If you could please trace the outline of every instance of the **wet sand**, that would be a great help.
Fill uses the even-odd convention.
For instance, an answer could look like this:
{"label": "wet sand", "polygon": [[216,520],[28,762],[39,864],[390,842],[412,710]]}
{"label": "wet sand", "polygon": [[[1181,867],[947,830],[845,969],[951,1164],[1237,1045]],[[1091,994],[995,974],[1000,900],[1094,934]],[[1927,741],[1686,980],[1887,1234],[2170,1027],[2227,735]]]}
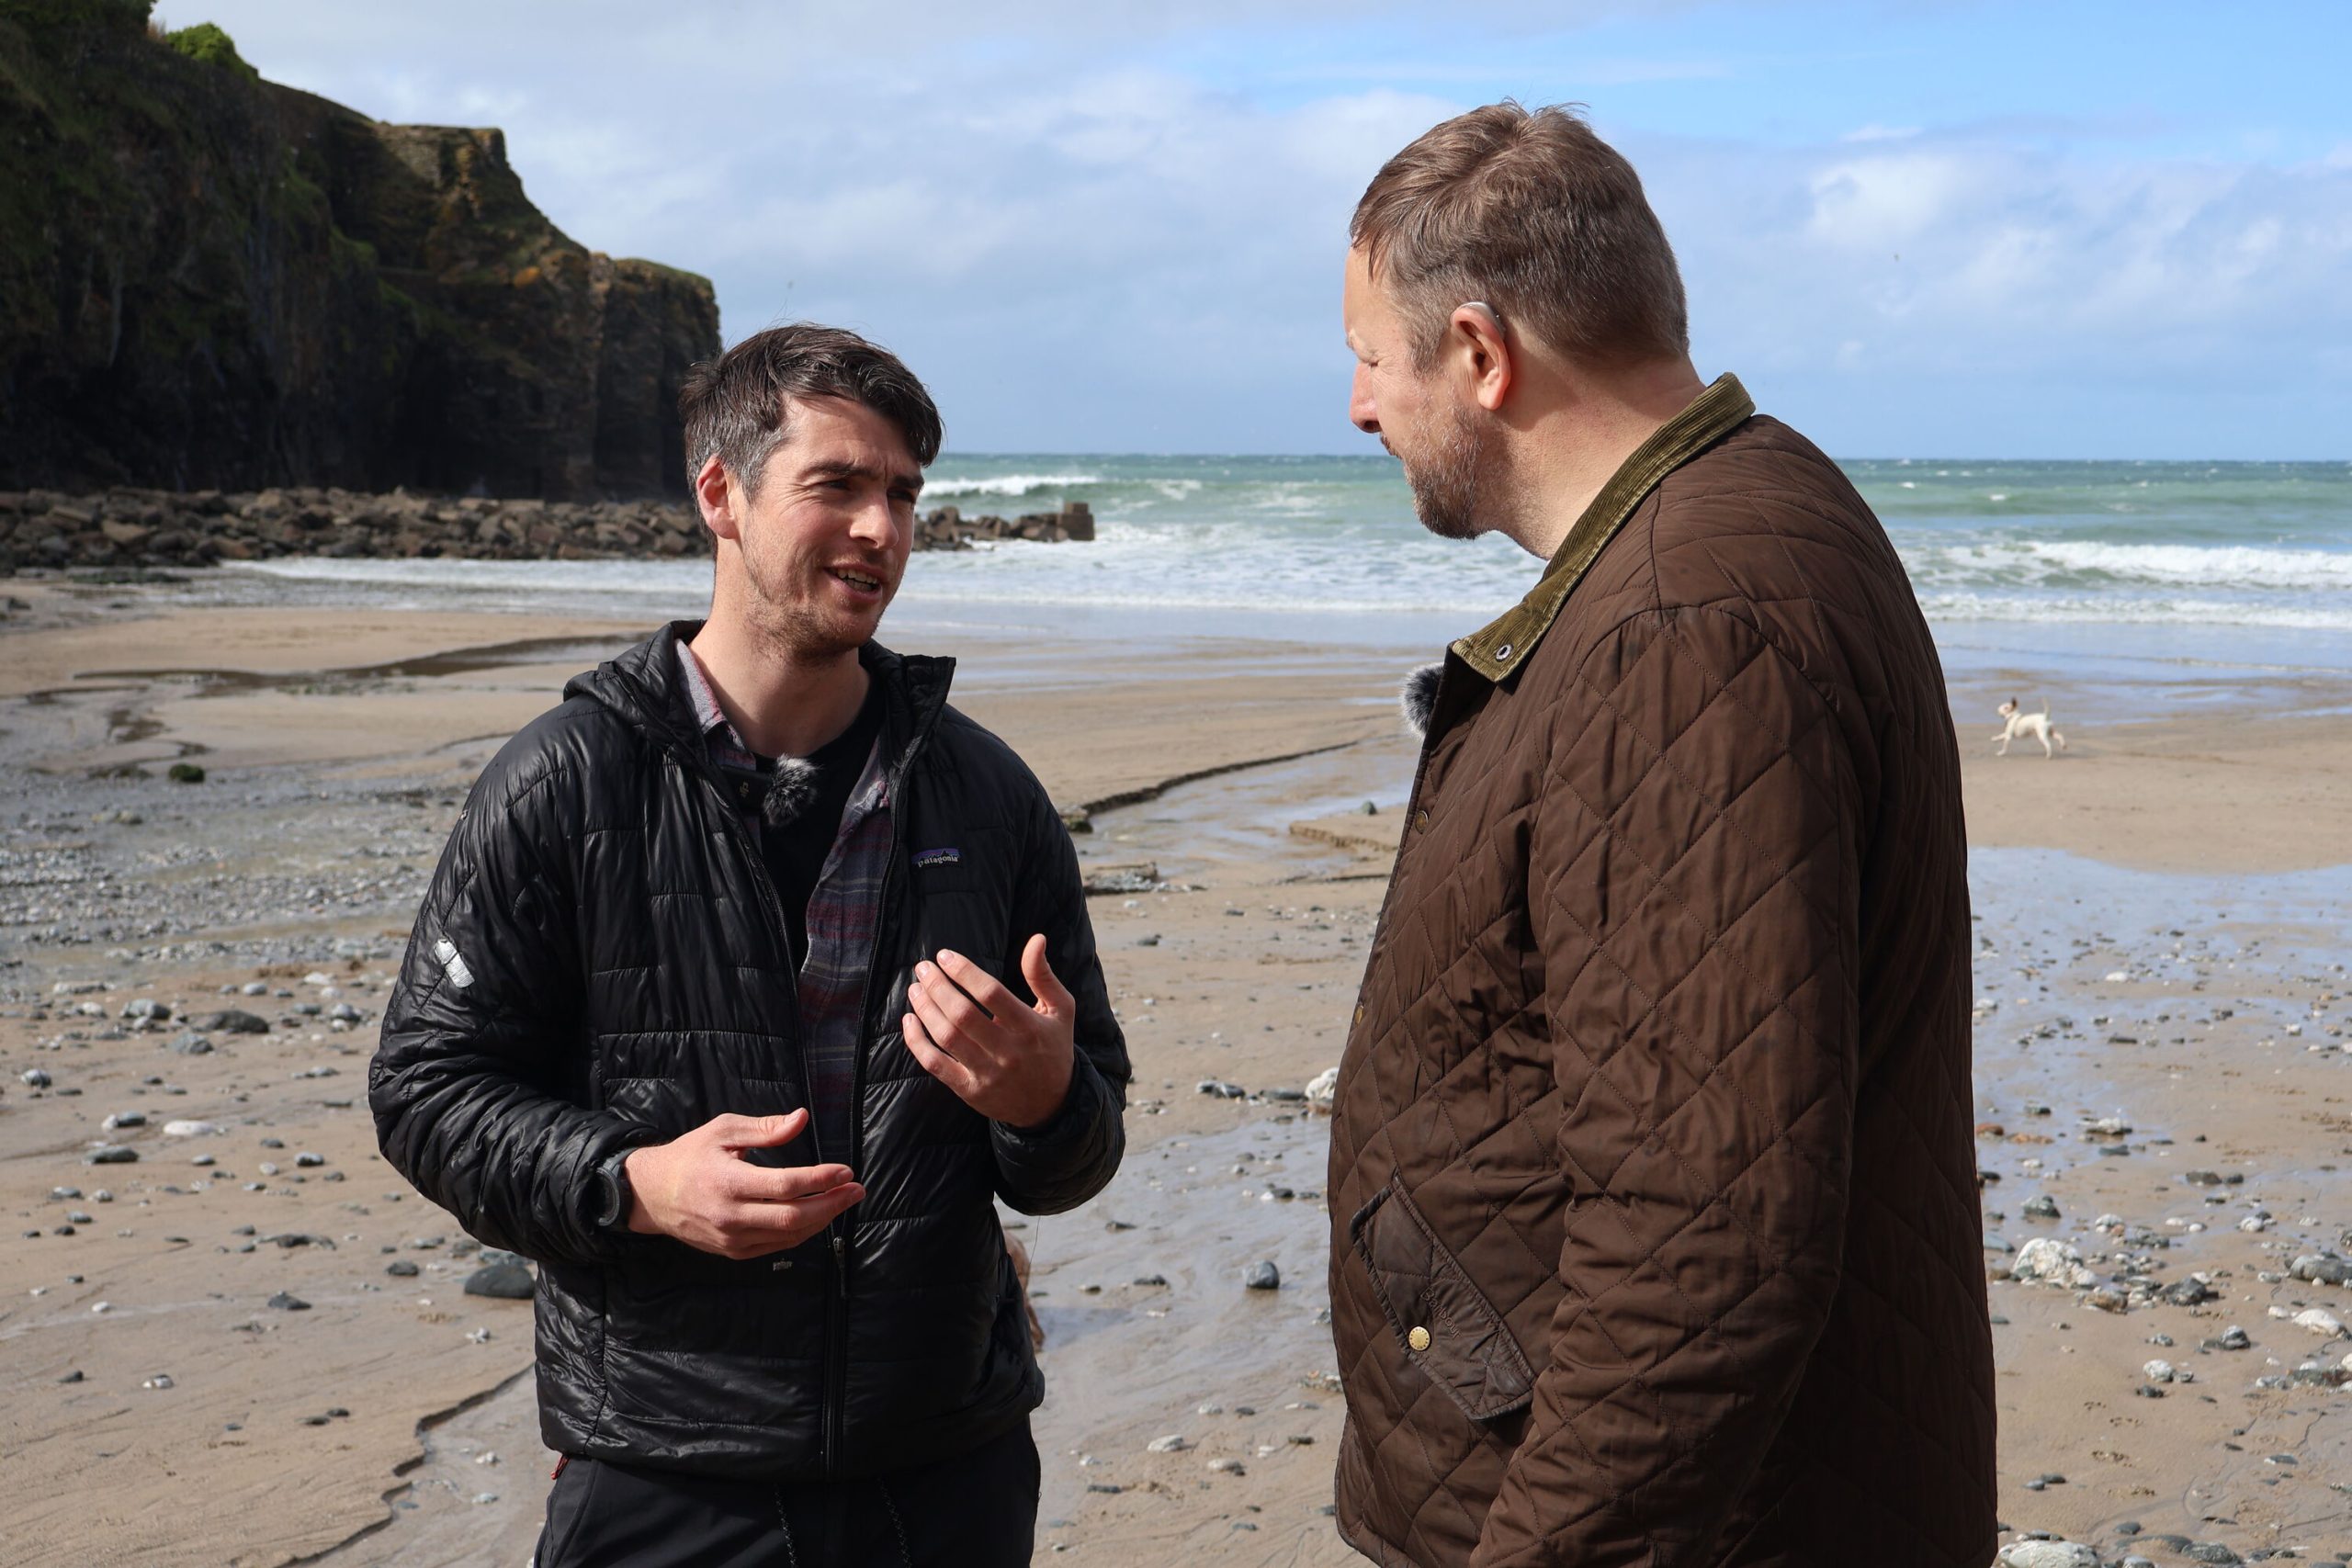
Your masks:
{"label": "wet sand", "polygon": [[[90,597],[17,589],[28,606],[0,624],[0,1066],[1,1277],[0,1445],[13,1484],[12,1562],[520,1563],[528,1554],[551,1461],[536,1438],[526,1303],[463,1296],[465,1238],[374,1156],[363,1081],[383,986],[464,786],[502,736],[638,627],[553,617],[179,610],[130,590],[100,619]],[[2333,1387],[2253,1385],[2352,1350],[2290,1320],[2310,1305],[2352,1319],[2352,1291],[2290,1277],[2351,1218],[2352,1089],[2340,1027],[2352,805],[2339,786],[2352,742],[2341,692],[2269,683],[2231,695],[2062,687],[2067,755],[1989,757],[2002,671],[1956,684],[1980,918],[1978,1071],[1990,1268],[2004,1273],[2035,1236],[2064,1240],[2101,1280],[2130,1273],[2159,1289],[2202,1272],[2215,1299],[2191,1306],[1997,1280],[2006,1522],[2120,1549],[2119,1525],[2235,1549],[2352,1547],[2352,1436]],[[1137,1067],[1127,1165],[1110,1190],[1075,1213],[1028,1223],[1050,1393],[1035,1426],[1046,1466],[1039,1553],[1119,1562],[1349,1562],[1324,1511],[1340,1411],[1323,1325],[1322,1124],[1291,1096],[1336,1058],[1413,762],[1390,698],[1409,655],[1231,643],[1052,649],[959,631],[958,702],[1018,746],[1065,807],[1093,807],[1088,867],[1150,866],[1161,890],[1095,897],[1091,907]],[[175,1053],[187,1018],[236,1005],[264,1017],[266,1034],[206,1030],[209,1053]],[[211,771],[201,785],[105,774],[185,758]],[[2196,1377],[2137,1394],[2154,1357]],[[178,1016],[142,1029],[119,1015],[142,998]],[[83,1164],[100,1140],[137,1149],[136,1164]],[[1282,1289],[1245,1291],[1244,1269],[1274,1261]],[[2236,1324],[2251,1348],[2199,1350]]]}

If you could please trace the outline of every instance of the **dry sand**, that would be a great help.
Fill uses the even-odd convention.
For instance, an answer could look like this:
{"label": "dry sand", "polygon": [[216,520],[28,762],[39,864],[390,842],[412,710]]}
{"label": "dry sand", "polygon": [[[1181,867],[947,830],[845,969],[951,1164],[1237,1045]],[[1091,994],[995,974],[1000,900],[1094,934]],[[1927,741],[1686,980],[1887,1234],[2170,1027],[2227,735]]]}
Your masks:
{"label": "dry sand", "polygon": [[[0,1450],[12,1484],[8,1562],[520,1563],[528,1555],[550,1461],[536,1438],[526,1304],[464,1296],[463,1232],[395,1178],[374,1153],[363,1078],[384,981],[463,786],[501,737],[635,629],[544,617],[131,609],[96,624],[71,596],[18,591],[33,603],[0,631],[0,719],[9,809],[0,827]],[[2352,1319],[2352,1291],[2278,1278],[2352,1217],[2336,1164],[2352,1147],[2352,1082],[2339,1029],[2345,874],[2352,857],[2351,739],[2341,693],[2249,688],[2235,704],[2165,705],[2066,689],[2067,756],[1989,758],[1997,679],[1956,686],[1980,915],[1979,1090],[1995,1270],[2037,1235],[2065,1239],[2098,1275],[2210,1276],[2216,1300],[2104,1313],[2052,1286],[1997,1281],[2006,1521],[2117,1547],[2120,1522],[2235,1548],[2352,1546],[2346,1396],[2318,1386],[2255,1390],[2327,1342],[2270,1312],[2320,1304]],[[1388,697],[1406,660],[1241,644],[1054,655],[972,637],[957,700],[1022,750],[1062,804],[1095,806],[1088,866],[1150,864],[1164,888],[1091,902],[1137,1069],[1128,1163],[1111,1190],[1077,1213],[1029,1224],[1050,1392],[1035,1425],[1046,1462],[1041,1552],[1119,1563],[1350,1561],[1324,1511],[1340,1414],[1323,1325],[1322,1124],[1285,1098],[1336,1058],[1412,763]],[[243,1005],[272,1025],[180,1055],[181,1020],[141,1030],[119,1015],[141,997],[188,1014]],[[212,770],[202,785],[92,773],[184,757]],[[1244,1292],[1241,1270],[1263,1258],[1282,1269],[1279,1292]],[[2155,1356],[2197,1378],[2135,1394]],[[137,1149],[137,1164],[85,1165],[99,1140]],[[2252,1349],[2199,1351],[2235,1323]],[[2133,1130],[2086,1141],[2080,1129],[2106,1116]],[[2192,1168],[2244,1179],[2191,1186]]]}

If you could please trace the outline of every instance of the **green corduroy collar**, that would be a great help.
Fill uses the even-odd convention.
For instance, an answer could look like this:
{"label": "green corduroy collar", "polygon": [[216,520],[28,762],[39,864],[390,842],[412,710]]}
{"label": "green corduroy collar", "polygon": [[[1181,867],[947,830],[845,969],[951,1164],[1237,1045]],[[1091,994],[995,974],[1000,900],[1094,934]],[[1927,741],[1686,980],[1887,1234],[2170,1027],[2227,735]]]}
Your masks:
{"label": "green corduroy collar", "polygon": [[1649,436],[1619,468],[1577,519],[1536,584],[1517,605],[1483,628],[1451,644],[1462,661],[1490,681],[1500,681],[1528,657],[1548,631],[1568,596],[1608,542],[1652,490],[1671,472],[1737,427],[1755,412],[1754,403],[1736,376],[1726,372]]}

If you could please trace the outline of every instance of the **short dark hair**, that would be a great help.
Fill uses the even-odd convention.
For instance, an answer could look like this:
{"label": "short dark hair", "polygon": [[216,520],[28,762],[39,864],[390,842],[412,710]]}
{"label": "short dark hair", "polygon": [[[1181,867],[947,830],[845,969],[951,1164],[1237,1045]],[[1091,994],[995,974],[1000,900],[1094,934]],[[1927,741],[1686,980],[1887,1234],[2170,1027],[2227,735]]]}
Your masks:
{"label": "short dark hair", "polygon": [[1431,129],[1389,160],[1366,188],[1351,220],[1350,237],[1408,316],[1416,360],[1425,369],[1454,310],[1466,301],[1484,300],[1566,355],[1604,363],[1686,355],[1689,338],[1685,291],[1671,248],[1630,164],[1592,131],[1572,105],[1532,109],[1507,100],[1472,110]]}
{"label": "short dark hair", "polygon": [[944,437],[941,417],[927,389],[896,355],[850,331],[807,322],[797,322],[765,329],[690,370],[680,388],[679,403],[689,479],[714,453],[749,492],[756,492],[766,459],[786,437],[786,402],[788,398],[837,397],[857,401],[883,415],[899,431],[919,466],[927,467],[938,455]]}

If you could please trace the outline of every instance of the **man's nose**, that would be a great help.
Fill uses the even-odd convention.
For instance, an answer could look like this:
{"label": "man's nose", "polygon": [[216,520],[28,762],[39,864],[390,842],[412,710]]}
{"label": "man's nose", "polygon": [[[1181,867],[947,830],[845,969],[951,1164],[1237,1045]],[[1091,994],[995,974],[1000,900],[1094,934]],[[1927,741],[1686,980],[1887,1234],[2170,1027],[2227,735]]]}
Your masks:
{"label": "man's nose", "polygon": [[894,540],[899,528],[890,500],[887,495],[877,495],[857,509],[850,527],[853,537],[876,547],[888,547]]}
{"label": "man's nose", "polygon": [[1366,434],[1378,434],[1380,430],[1375,404],[1367,383],[1367,377],[1360,367],[1352,379],[1349,412],[1351,423]]}

